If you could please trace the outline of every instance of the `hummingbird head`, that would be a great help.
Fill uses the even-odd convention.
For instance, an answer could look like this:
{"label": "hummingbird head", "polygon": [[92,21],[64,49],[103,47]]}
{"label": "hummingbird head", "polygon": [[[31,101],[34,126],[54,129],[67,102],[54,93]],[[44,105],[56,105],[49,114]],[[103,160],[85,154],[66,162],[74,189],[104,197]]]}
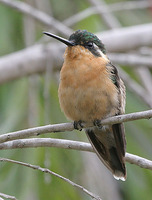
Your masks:
{"label": "hummingbird head", "polygon": [[103,57],[106,53],[106,51],[104,45],[97,36],[92,33],[89,32],[85,30],[76,30],[69,38],[69,40],[63,38],[58,36],[51,33],[45,32],[43,33],[45,34],[56,39],[60,41],[68,46],[74,46],[78,45],[82,46],[90,51],[94,56],[99,57]]}

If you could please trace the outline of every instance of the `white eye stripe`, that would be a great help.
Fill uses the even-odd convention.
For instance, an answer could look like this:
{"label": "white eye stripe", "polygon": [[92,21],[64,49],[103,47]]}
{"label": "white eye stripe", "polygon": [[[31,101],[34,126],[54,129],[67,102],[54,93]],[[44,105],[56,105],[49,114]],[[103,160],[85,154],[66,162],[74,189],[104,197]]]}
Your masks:
{"label": "white eye stripe", "polygon": [[95,49],[99,49],[99,48],[94,42],[93,44]]}
{"label": "white eye stripe", "polygon": [[94,47],[98,53],[99,53],[101,57],[108,61],[108,60],[107,56],[103,53],[95,43],[93,43],[94,45]]}
{"label": "white eye stripe", "polygon": [[108,59],[106,55],[101,51],[100,50],[100,55],[106,60],[108,61]]}

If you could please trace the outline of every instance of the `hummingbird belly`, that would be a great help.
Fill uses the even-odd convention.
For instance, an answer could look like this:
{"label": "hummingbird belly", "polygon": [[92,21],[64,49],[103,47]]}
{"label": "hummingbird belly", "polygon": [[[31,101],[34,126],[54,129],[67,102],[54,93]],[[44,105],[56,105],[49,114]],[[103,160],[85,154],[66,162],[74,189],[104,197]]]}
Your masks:
{"label": "hummingbird belly", "polygon": [[83,86],[75,88],[70,85],[63,89],[62,81],[59,88],[59,99],[61,107],[63,111],[67,117],[68,118],[74,121],[80,121],[78,120],[87,121],[92,121],[96,119],[101,119],[106,117],[115,115],[117,112],[118,104],[117,97],[118,99],[117,91],[114,92],[116,93],[111,93],[103,87],[97,88],[93,86],[88,87],[81,85]]}

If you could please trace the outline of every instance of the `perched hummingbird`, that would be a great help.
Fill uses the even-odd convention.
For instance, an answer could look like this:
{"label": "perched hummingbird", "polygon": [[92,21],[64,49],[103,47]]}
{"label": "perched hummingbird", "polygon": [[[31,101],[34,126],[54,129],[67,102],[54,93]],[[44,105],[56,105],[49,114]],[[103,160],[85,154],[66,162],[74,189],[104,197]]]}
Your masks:
{"label": "perched hummingbird", "polygon": [[119,180],[120,179],[124,181],[126,177],[125,156],[126,146],[124,127],[122,123],[111,125],[102,126],[99,122],[105,118],[122,114],[125,112],[125,87],[123,82],[119,77],[117,69],[110,61],[106,55],[106,51],[104,45],[97,36],[85,30],[78,30],[70,36],[68,40],[47,32],[43,33],[58,40],[67,45],[64,56],[64,62],[60,74],[60,83],[58,93],[61,108],[67,118],[74,121],[74,127],[77,128],[82,125],[82,122],[93,122],[95,126],[92,128],[86,128],[85,131],[92,146],[100,159],[104,164],[112,173],[115,178]]}

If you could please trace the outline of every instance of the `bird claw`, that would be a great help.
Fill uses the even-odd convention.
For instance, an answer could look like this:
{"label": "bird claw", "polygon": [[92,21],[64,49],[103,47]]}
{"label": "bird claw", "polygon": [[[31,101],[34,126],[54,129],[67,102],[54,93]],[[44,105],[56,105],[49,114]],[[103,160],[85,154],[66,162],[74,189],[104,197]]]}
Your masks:
{"label": "bird claw", "polygon": [[73,123],[74,127],[74,129],[81,131],[82,131],[83,125],[82,126],[83,121],[81,120],[77,121],[74,121],[74,125]]}
{"label": "bird claw", "polygon": [[102,129],[103,125],[102,127],[101,120],[97,119],[96,118],[93,122],[94,126],[95,126],[99,129]]}

